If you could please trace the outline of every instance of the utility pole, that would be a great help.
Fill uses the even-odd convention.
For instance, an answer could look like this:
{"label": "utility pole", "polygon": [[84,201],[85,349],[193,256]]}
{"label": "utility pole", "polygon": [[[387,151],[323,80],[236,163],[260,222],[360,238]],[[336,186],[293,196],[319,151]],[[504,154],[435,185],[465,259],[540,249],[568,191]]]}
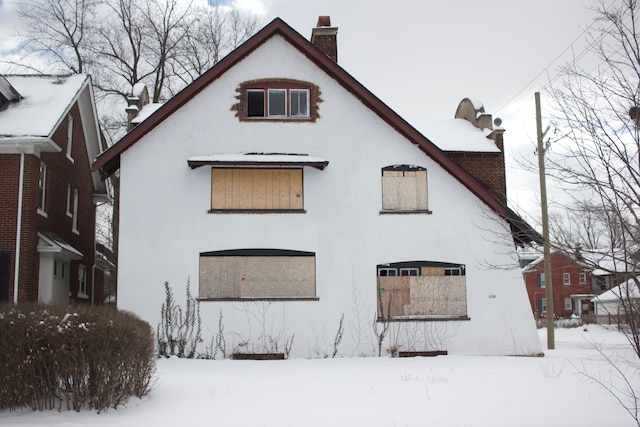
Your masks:
{"label": "utility pole", "polygon": [[539,172],[541,200],[544,255],[544,272],[547,327],[547,348],[551,350],[555,348],[554,326],[554,314],[553,291],[551,269],[551,260],[549,236],[548,214],[546,184],[544,157],[545,153],[545,148],[543,142],[544,136],[547,132],[542,133],[542,125],[540,99],[540,92],[535,93],[537,133]]}

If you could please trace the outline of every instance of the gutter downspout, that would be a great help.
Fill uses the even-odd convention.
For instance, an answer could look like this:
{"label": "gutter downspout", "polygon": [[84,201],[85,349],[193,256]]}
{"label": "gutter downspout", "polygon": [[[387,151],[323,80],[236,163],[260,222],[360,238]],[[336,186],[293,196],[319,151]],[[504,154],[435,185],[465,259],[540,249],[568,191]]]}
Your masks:
{"label": "gutter downspout", "polygon": [[23,192],[24,180],[24,158],[25,154],[21,150],[20,157],[20,162],[19,183],[18,196],[17,219],[15,254],[14,275],[13,299],[14,305],[18,303],[19,272],[20,260],[21,231],[22,215]]}

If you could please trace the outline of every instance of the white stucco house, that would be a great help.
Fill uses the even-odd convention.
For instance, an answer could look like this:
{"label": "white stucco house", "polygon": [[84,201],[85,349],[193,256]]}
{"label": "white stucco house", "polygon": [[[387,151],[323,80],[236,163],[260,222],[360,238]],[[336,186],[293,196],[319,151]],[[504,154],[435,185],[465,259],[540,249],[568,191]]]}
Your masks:
{"label": "white stucco house", "polygon": [[440,350],[459,354],[538,355],[541,349],[514,249],[538,236],[506,206],[502,134],[477,102],[465,99],[450,124],[433,124],[434,141],[411,126],[337,64],[336,30],[323,16],[309,41],[278,18],[144,120],[96,160],[94,168],[107,176],[119,170],[121,181],[118,307],[135,312],[153,325],[159,324],[165,281],[169,281],[177,299],[184,298],[188,279],[199,303],[205,344],[222,331],[226,353],[286,351],[292,357],[353,356],[408,352]]}

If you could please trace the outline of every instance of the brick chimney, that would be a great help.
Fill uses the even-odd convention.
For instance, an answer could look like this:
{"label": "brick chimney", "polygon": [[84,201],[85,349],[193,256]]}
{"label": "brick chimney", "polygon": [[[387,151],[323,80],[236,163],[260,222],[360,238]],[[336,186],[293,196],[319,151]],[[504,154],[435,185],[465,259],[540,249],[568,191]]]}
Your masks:
{"label": "brick chimney", "polygon": [[331,26],[330,16],[319,16],[316,27],[312,29],[311,43],[333,60],[335,62],[337,62],[337,36],[338,28]]}
{"label": "brick chimney", "polygon": [[470,174],[486,187],[493,192],[500,201],[507,205],[506,186],[506,180],[503,136],[504,130],[501,126],[501,121],[498,117],[492,124],[492,115],[485,113],[484,105],[480,102],[465,98],[460,103],[455,114],[455,119],[464,119],[468,121],[474,126],[485,133],[487,138],[493,140],[500,152],[452,152],[446,153]]}

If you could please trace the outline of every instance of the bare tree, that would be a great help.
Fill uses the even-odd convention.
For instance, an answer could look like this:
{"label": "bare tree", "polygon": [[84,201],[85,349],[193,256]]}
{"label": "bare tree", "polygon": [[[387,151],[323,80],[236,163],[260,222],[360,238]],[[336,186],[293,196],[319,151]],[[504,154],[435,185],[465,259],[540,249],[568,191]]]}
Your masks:
{"label": "bare tree", "polygon": [[[613,284],[623,283],[637,289],[640,285],[637,276],[640,271],[638,260],[640,245],[640,143],[639,135],[640,117],[640,36],[638,32],[640,5],[638,0],[602,1],[594,10],[597,18],[588,29],[588,48],[562,69],[560,83],[551,89],[553,124],[563,137],[554,143],[553,149],[546,157],[548,173],[571,197],[565,216],[569,221],[556,222],[552,244],[554,251],[573,256],[577,245],[587,247],[578,258],[589,268],[603,270],[617,276]],[[640,359],[640,307],[628,296],[632,292],[620,292],[619,302],[623,316],[618,316],[620,328]]]}

